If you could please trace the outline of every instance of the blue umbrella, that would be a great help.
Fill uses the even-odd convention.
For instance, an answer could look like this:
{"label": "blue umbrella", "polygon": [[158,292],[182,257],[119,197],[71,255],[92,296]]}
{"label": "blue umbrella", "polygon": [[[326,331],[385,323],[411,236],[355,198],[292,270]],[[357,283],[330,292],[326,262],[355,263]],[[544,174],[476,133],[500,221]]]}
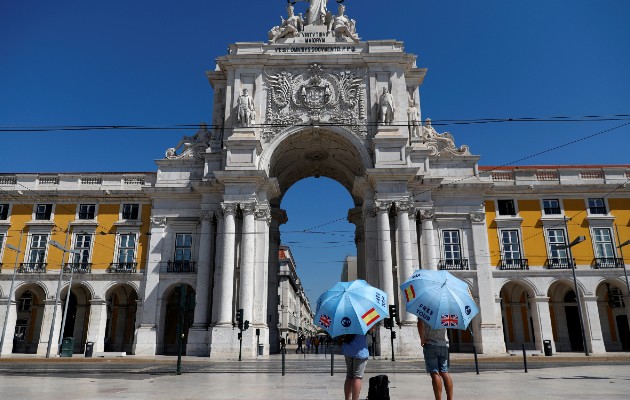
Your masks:
{"label": "blue umbrella", "polygon": [[363,280],[357,280],[350,282],[339,282],[330,289],[322,294],[317,301],[314,323],[326,330],[331,337],[335,337],[346,334],[365,334],[382,319],[388,317],[388,309],[387,296],[383,291],[372,286]]}
{"label": "blue umbrella", "polygon": [[405,282],[400,287],[406,301],[406,310],[415,315],[435,329],[443,328],[458,329],[466,329],[471,320],[479,311],[471,296],[468,286],[465,282],[455,277],[447,271],[418,270]]}

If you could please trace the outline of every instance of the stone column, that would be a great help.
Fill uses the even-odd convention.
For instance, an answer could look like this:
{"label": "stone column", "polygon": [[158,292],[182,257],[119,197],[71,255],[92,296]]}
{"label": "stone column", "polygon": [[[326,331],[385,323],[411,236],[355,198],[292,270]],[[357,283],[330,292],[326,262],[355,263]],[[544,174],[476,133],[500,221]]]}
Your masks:
{"label": "stone column", "polygon": [[[271,317],[268,307],[269,275],[269,244],[270,236],[269,229],[271,221],[271,212],[267,203],[256,208],[255,214],[256,224],[255,246],[256,251],[256,255],[254,264],[255,270],[254,310],[252,322],[255,336],[255,329],[260,329],[260,338],[253,337],[255,341],[254,345],[261,344],[264,346],[264,354],[268,354],[269,350],[269,324]],[[258,350],[254,346],[254,353]],[[278,312],[274,309],[273,312]]]}
{"label": "stone column", "polygon": [[235,219],[236,205],[232,203],[221,203],[224,216],[222,237],[223,246],[222,244],[223,255],[221,264],[217,266],[216,271],[217,281],[217,296],[214,298],[217,303],[217,325],[227,325],[231,326],[232,322],[234,270],[235,264]]}
{"label": "stone column", "polygon": [[199,241],[199,248],[196,277],[196,303],[194,313],[194,321],[193,325],[189,330],[186,352],[187,355],[196,356],[207,356],[209,352],[207,340],[207,333],[209,312],[208,307],[210,302],[209,291],[211,284],[210,279],[213,273],[211,259],[213,243],[213,238],[212,225],[214,217],[214,211],[210,210],[203,210],[200,215],[201,227]]}
{"label": "stone column", "polygon": [[4,330],[4,341],[1,349],[0,350],[0,357],[8,355],[12,353],[13,347],[13,341],[17,316],[17,310],[16,303],[14,297],[15,293],[14,291],[7,310],[5,298],[3,299],[1,306],[4,312],[3,312],[1,317],[3,322],[5,317],[4,313],[8,313],[8,317],[6,318],[7,324],[1,328]]}
{"label": "stone column", "polygon": [[280,329],[282,325],[282,312],[278,300],[280,292],[279,283],[279,267],[278,254],[280,242],[280,225],[286,223],[288,219],[285,211],[274,207],[271,211],[271,221],[269,231],[269,271],[268,294],[268,312],[272,317],[269,323],[270,332],[269,337],[270,352],[275,353],[279,353]]}
{"label": "stone column", "polygon": [[596,354],[606,353],[601,326],[601,322],[599,312],[597,301],[597,296],[582,296],[583,304],[583,309],[585,329],[586,339],[587,344],[591,353]]}
{"label": "stone column", "polygon": [[146,269],[146,274],[143,287],[142,295],[142,307],[140,324],[135,333],[134,350],[134,355],[155,355],[157,347],[157,322],[160,311],[158,290],[159,286],[160,265],[163,258],[163,247],[167,221],[166,217],[151,217],[151,232]]}
{"label": "stone column", "polygon": [[379,287],[387,294],[389,305],[394,304],[393,278],[392,271],[392,260],[391,247],[390,230],[389,213],[392,203],[388,202],[377,201],[376,204],[377,212],[378,234],[378,242],[379,278]]}
{"label": "stone column", "polygon": [[552,325],[549,302],[549,298],[545,296],[536,297],[528,299],[531,307],[531,311],[535,334],[535,348],[544,353],[543,340],[551,340],[552,351],[555,355],[555,342],[553,336]]}
{"label": "stone column", "polygon": [[106,333],[107,317],[107,302],[103,299],[98,298],[90,301],[90,312],[87,337],[87,341],[94,342],[94,352],[104,352],[104,342]]}
{"label": "stone column", "polygon": [[378,275],[379,277],[378,251],[379,247],[378,232],[376,217],[376,211],[373,207],[368,209],[363,209],[363,214],[365,238],[364,250],[365,266],[366,275],[365,280],[373,286],[379,286]]}
{"label": "stone column", "polygon": [[416,217],[416,210],[413,206],[413,203],[411,203],[412,208],[410,209],[409,216],[410,235],[412,256],[411,264],[412,266],[412,270],[414,271],[420,268],[420,257],[418,244],[419,240],[418,233]]}
{"label": "stone column", "polygon": [[[40,341],[37,350],[37,355],[46,355],[48,346],[48,342],[51,326],[53,323],[53,318],[55,307],[55,298],[44,300],[44,310],[40,334]],[[59,349],[59,341],[63,312],[63,304],[60,300],[56,306],[57,310],[57,315],[54,323],[50,355],[51,357],[55,357]],[[12,340],[12,336],[8,337]],[[5,341],[7,340],[5,336]]]}
{"label": "stone column", "polygon": [[[398,249],[399,263],[399,284],[403,283],[413,274],[412,257],[412,250],[409,217],[409,212],[412,208],[411,202],[396,202],[397,224]],[[402,318],[402,321],[409,324],[414,323],[418,319],[413,314],[406,311],[405,306],[406,302],[404,298],[399,304],[400,308],[399,312]],[[398,290],[394,293],[399,294]]]}
{"label": "stone column", "polygon": [[474,318],[480,318],[480,332],[475,332],[475,339],[480,346],[481,351],[485,354],[502,354],[506,351],[503,333],[500,321],[501,319],[500,310],[497,316],[497,306],[498,296],[495,292],[492,267],[490,261],[489,247],[487,237],[487,229],[485,221],[485,214],[481,212],[469,214],[471,227],[472,239],[474,246],[470,251],[470,268],[477,271],[477,284],[479,303],[480,315]]}
{"label": "stone column", "polygon": [[362,279],[367,281],[366,276],[367,278],[365,259],[365,246],[364,227],[362,215],[362,210],[359,208],[354,208],[349,211],[348,216],[348,221],[355,225],[355,243],[357,250],[357,279]]}
{"label": "stone column", "polygon": [[243,203],[240,205],[243,215],[243,223],[241,247],[240,268],[240,297],[239,302],[240,306],[243,310],[243,319],[253,322],[254,288],[254,278],[255,270],[254,266],[255,254],[255,236],[256,232],[255,225],[255,217],[254,212],[256,207],[255,203]]}
{"label": "stone column", "polygon": [[434,219],[434,210],[422,209],[420,212],[423,248],[423,269],[437,270],[439,255],[438,247],[433,219]]}

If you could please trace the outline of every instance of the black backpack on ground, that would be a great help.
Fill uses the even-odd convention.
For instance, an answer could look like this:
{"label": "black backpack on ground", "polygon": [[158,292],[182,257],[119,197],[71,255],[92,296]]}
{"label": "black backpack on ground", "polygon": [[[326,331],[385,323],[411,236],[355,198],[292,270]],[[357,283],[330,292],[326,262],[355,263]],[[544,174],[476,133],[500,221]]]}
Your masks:
{"label": "black backpack on ground", "polygon": [[389,381],[387,375],[377,375],[369,379],[368,400],[390,400],[389,391]]}

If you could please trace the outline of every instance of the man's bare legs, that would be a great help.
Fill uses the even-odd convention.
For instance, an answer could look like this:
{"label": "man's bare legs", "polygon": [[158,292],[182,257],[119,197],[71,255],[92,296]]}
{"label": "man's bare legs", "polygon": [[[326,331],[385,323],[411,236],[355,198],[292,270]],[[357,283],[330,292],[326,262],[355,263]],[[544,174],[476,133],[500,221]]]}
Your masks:
{"label": "man's bare legs", "polygon": [[346,378],[344,385],[344,390],[345,400],[359,400],[360,393],[362,384],[362,379],[358,378]]}
{"label": "man's bare legs", "polygon": [[442,400],[442,388],[444,385],[446,392],[447,396],[447,400],[453,400],[453,383],[449,373],[445,372],[440,372],[439,374],[434,372],[429,375],[431,375],[432,383],[434,394],[436,400]]}

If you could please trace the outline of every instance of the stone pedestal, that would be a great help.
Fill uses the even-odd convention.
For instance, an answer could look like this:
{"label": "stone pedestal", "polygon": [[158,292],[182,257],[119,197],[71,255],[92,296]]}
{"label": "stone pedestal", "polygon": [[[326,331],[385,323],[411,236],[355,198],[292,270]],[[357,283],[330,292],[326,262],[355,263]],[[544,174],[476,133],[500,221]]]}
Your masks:
{"label": "stone pedestal", "polygon": [[155,355],[157,350],[157,327],[153,324],[142,324],[136,331],[135,335],[134,346],[134,355]]}
{"label": "stone pedestal", "polygon": [[596,354],[605,353],[606,351],[603,338],[599,313],[596,296],[583,296],[583,309],[586,339],[587,345],[591,353]]}

